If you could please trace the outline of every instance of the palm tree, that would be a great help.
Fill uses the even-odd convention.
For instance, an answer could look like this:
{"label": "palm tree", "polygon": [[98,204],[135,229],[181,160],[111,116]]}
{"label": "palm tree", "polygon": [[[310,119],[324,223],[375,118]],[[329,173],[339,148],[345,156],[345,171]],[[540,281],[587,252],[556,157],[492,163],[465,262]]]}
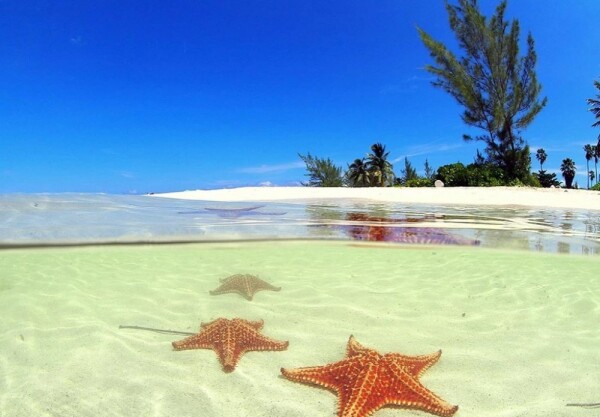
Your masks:
{"label": "palm tree", "polygon": [[[594,85],[597,89],[598,93],[595,98],[591,98],[587,100],[588,104],[591,106],[589,110],[593,113],[596,120],[592,125],[592,127],[600,127],[600,81],[594,81]],[[596,183],[598,183],[597,163],[600,158],[600,133],[598,136],[598,142],[595,148],[594,156],[595,160],[595,171]]]}
{"label": "palm tree", "polygon": [[597,182],[598,184],[598,176],[597,167],[598,161],[600,158],[600,138],[598,141],[598,144],[593,146],[594,152],[595,173],[596,184]]}
{"label": "palm tree", "polygon": [[589,170],[588,175],[591,182],[593,183],[593,182],[595,178],[595,174],[593,170]]}
{"label": "palm tree", "polygon": [[368,171],[370,172],[373,177],[373,184],[381,187],[393,184],[394,180],[393,166],[387,159],[389,152],[385,152],[385,146],[380,143],[376,143],[371,146],[372,153],[368,154],[366,163]]}
{"label": "palm tree", "polygon": [[565,180],[566,188],[571,188],[573,180],[575,176],[576,171],[576,167],[574,162],[571,158],[563,159],[560,169]]}
{"label": "palm tree", "polygon": [[[588,99],[587,101],[590,106],[591,106],[589,110],[593,113],[596,119],[596,122],[592,124],[592,127],[599,127],[600,125],[600,81],[595,81],[594,84],[595,86],[599,91],[595,99]],[[599,140],[599,144],[600,142],[600,134],[598,138]]]}
{"label": "palm tree", "polygon": [[357,187],[366,186],[370,185],[371,181],[370,175],[366,166],[364,159],[360,159],[356,158],[353,163],[348,165],[348,169],[346,174],[348,179],[353,187]]}
{"label": "palm tree", "polygon": [[[585,154],[586,162],[587,172],[589,172],[589,162],[592,158],[594,155],[594,151],[592,145],[588,144],[587,144],[583,147]],[[590,186],[590,180],[588,175],[587,182],[587,187],[589,190]]]}
{"label": "palm tree", "polygon": [[547,159],[547,155],[544,149],[542,148],[540,148],[537,150],[536,157],[540,163],[540,171],[544,170],[543,169],[543,164],[546,160]]}

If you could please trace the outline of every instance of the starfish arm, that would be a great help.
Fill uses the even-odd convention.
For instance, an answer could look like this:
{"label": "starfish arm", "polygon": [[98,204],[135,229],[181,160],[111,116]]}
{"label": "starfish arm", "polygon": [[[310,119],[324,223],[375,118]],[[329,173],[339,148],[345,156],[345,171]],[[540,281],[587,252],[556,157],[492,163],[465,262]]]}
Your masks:
{"label": "starfish arm", "polygon": [[233,371],[238,363],[242,356],[246,352],[242,349],[236,349],[230,346],[223,346],[222,348],[214,347],[213,349],[219,358],[221,364],[224,372],[228,373]]}
{"label": "starfish arm", "polygon": [[267,350],[272,351],[277,351],[286,350],[289,345],[289,341],[282,341],[276,340],[260,334],[252,335],[252,338],[243,349],[244,352],[249,351],[263,351]]}
{"label": "starfish arm", "polygon": [[265,290],[280,291],[282,287],[277,287],[265,281],[258,278],[256,278],[255,281],[254,286],[256,291],[261,290]]}
{"label": "starfish arm", "polygon": [[252,331],[252,329],[258,330],[262,329],[264,325],[264,321],[261,319],[256,321],[252,321],[236,318],[235,317],[232,321],[236,326],[241,327],[245,327]]}
{"label": "starfish arm", "polygon": [[209,328],[215,324],[221,322],[223,322],[224,319],[223,318],[219,318],[208,322],[201,322],[200,328],[201,330],[204,329]]}
{"label": "starfish arm", "polygon": [[424,355],[412,356],[393,353],[386,354],[385,357],[393,361],[406,370],[414,376],[420,376],[438,361],[442,352],[440,350],[428,355]]}
{"label": "starfish arm", "polygon": [[336,392],[338,391],[335,377],[331,371],[332,367],[337,364],[329,364],[331,365],[297,368],[291,369],[281,368],[281,373],[288,379],[295,382],[299,382],[307,384],[318,385]]}
{"label": "starfish arm", "polygon": [[175,350],[180,350],[203,349],[212,349],[212,343],[201,335],[193,335],[188,337],[181,340],[172,342],[172,345]]}
{"label": "starfish arm", "polygon": [[352,380],[352,383],[344,386],[338,392],[339,396],[338,403],[338,417],[367,417],[385,405],[385,403],[380,396],[373,394],[377,393],[379,384],[378,377],[378,366],[377,362],[366,361],[359,371]]}
{"label": "starfish arm", "polygon": [[226,293],[234,292],[238,291],[236,289],[226,288],[222,285],[217,288],[213,290],[211,290],[208,292],[212,295],[218,295]]}
{"label": "starfish arm", "polygon": [[213,295],[217,295],[232,292],[236,292],[240,291],[240,284],[244,279],[244,275],[240,274],[236,274],[229,277],[220,279],[221,285],[214,290],[209,292]]}
{"label": "starfish arm", "polygon": [[388,385],[389,389],[386,392],[385,401],[386,403],[408,408],[417,409],[424,411],[443,417],[447,417],[451,416],[458,410],[458,406],[448,403],[426,388],[421,384],[417,377],[411,374],[399,364],[391,360],[385,360],[385,371],[381,371],[388,374],[386,378],[392,382]]}
{"label": "starfish arm", "polygon": [[366,353],[372,352],[376,352],[375,350],[367,348],[360,344],[352,334],[349,338],[347,345],[346,352],[346,357],[350,357]]}
{"label": "starfish arm", "polygon": [[212,295],[217,295],[229,293],[238,293],[242,294],[242,290],[236,285],[234,285],[234,283],[229,282],[225,282],[215,289],[208,292]]}

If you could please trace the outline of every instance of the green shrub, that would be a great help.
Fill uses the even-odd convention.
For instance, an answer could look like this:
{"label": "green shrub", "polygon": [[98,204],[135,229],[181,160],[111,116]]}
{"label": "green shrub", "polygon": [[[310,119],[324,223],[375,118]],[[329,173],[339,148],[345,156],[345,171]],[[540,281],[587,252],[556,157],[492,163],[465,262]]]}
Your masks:
{"label": "green shrub", "polygon": [[560,187],[560,182],[557,178],[555,173],[548,173],[544,170],[541,170],[537,173],[532,174],[533,177],[538,180],[541,187],[548,188],[552,186],[556,187]]}
{"label": "green shrub", "polygon": [[409,187],[433,187],[434,185],[434,180],[424,177],[420,177],[411,179],[405,181],[404,186]]}
{"label": "green shrub", "polygon": [[590,190],[599,191],[600,191],[600,183],[596,183],[594,186],[590,187]]}
{"label": "green shrub", "polygon": [[445,186],[467,186],[467,178],[466,167],[462,163],[458,162],[457,163],[440,166],[437,171],[437,175],[434,177],[438,180],[441,180]]}
{"label": "green shrub", "polygon": [[506,183],[502,169],[492,164],[471,164],[466,167],[467,172],[468,186],[480,186],[485,187],[506,185]]}
{"label": "green shrub", "polygon": [[436,178],[444,182],[445,186],[496,186],[507,185],[504,179],[503,171],[498,167],[492,164],[486,163],[483,164],[475,163],[465,166],[458,161],[457,163],[441,166],[437,172]]}

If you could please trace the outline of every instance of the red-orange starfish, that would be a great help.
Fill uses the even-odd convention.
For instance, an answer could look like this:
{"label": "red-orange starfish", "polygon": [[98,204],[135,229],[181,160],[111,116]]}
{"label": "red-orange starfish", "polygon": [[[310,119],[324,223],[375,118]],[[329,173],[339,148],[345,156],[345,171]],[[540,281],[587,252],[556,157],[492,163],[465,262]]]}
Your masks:
{"label": "red-orange starfish", "polygon": [[379,409],[387,405],[392,405],[425,411],[443,417],[452,416],[459,408],[444,401],[422,385],[419,378],[423,372],[438,361],[441,351],[429,355],[409,356],[393,353],[383,355],[372,349],[364,348],[351,335],[347,347],[346,357],[338,362],[322,366],[293,369],[280,369],[283,375],[293,381],[319,385],[334,391],[339,396],[338,417],[364,417],[369,416]]}
{"label": "red-orange starfish", "polygon": [[251,301],[255,293],[261,290],[281,291],[281,287],[276,287],[264,281],[253,275],[247,274],[237,274],[221,280],[222,285],[209,293],[212,295],[216,295],[235,292],[243,296]]}
{"label": "red-orange starfish", "polygon": [[259,333],[263,326],[263,321],[250,321],[238,318],[231,319],[220,318],[208,323],[201,323],[200,333],[172,343],[174,350],[203,349],[213,349],[217,354],[225,372],[232,372],[243,354],[248,351],[285,350],[288,346],[289,341],[279,341],[267,337]]}

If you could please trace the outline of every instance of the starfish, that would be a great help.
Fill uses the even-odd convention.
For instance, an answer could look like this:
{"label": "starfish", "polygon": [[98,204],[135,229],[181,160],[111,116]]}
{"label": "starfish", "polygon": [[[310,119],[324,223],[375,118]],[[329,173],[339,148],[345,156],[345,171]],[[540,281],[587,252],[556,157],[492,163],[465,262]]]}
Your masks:
{"label": "starfish", "polygon": [[256,292],[263,290],[281,291],[281,287],[276,287],[260,279],[256,276],[248,274],[237,274],[221,280],[221,285],[209,293],[212,295],[217,295],[234,292],[239,294],[251,301]]}
{"label": "starfish", "polygon": [[448,403],[423,386],[419,380],[422,373],[438,361],[441,351],[429,355],[409,356],[393,353],[383,355],[373,349],[366,348],[359,344],[354,337],[350,336],[347,346],[346,357],[340,361],[322,366],[308,367],[293,369],[281,369],[282,375],[293,381],[323,386],[337,393],[339,401],[337,417],[367,417],[386,405],[398,406],[403,408],[420,410],[443,417],[452,416],[459,408]]}
{"label": "starfish", "polygon": [[200,333],[172,343],[174,350],[205,349],[213,349],[218,355],[224,371],[228,373],[233,371],[241,357],[246,351],[264,351],[268,350],[279,351],[287,349],[289,342],[274,340],[259,333],[263,326],[263,321],[250,321],[238,318],[228,319],[222,317],[208,323],[201,323]]}

